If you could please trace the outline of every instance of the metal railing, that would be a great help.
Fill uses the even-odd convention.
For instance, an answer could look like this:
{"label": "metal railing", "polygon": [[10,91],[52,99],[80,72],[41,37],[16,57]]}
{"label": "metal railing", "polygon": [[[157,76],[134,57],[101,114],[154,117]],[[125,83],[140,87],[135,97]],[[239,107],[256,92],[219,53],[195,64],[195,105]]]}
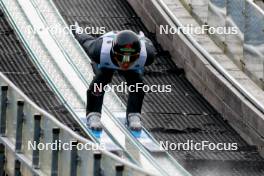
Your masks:
{"label": "metal railing", "polygon": [[216,42],[217,45],[224,49],[226,53],[239,67],[243,71],[264,90],[264,11],[251,0],[180,0],[187,7],[200,23],[205,23],[212,27],[225,27],[226,30],[230,30],[233,26],[239,31],[235,34],[215,34],[211,35],[212,39]]}
{"label": "metal railing", "polygon": [[[101,149],[90,141],[78,135],[69,128],[58,121],[57,119],[40,108],[25,95],[10,81],[0,72],[1,100],[0,133],[0,157],[1,167],[4,168],[6,174],[11,175],[21,174],[24,175],[68,175],[72,176],[77,175],[99,175],[99,172],[103,172],[106,175],[152,175],[152,174],[131,163],[124,160],[111,153]],[[72,144],[72,150],[68,150],[57,148],[46,150],[48,148],[43,148],[43,143]],[[33,146],[34,142],[37,147],[34,150]],[[81,146],[87,146],[82,148]]]}
{"label": "metal railing", "polygon": [[[182,31],[183,34],[189,42],[193,44],[193,45],[207,60],[221,75],[229,81],[229,83],[235,87],[237,91],[238,91],[249,101],[259,110],[263,113],[264,113],[264,108],[262,104],[253,96],[235,79],[213,58],[208,51],[207,51],[195,40],[193,36],[187,33],[188,34],[184,34]],[[183,27],[182,23],[179,21],[173,13],[163,1],[164,0],[157,0],[157,1],[159,4],[171,19],[177,27]]]}

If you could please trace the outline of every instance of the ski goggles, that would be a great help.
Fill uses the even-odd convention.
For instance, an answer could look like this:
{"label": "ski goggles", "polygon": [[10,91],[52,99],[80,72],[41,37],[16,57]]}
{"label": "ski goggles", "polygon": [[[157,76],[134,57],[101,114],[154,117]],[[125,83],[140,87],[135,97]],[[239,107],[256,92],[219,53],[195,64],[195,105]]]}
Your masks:
{"label": "ski goggles", "polygon": [[138,53],[132,55],[130,54],[121,54],[117,52],[112,53],[114,54],[114,57],[118,62],[123,63],[132,63],[134,62],[139,58],[140,54]]}

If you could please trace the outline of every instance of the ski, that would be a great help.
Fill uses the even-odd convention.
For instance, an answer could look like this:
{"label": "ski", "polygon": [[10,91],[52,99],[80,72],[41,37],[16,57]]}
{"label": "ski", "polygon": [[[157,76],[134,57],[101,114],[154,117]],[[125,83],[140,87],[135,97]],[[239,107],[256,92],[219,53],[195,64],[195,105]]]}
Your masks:
{"label": "ski", "polygon": [[[103,147],[107,150],[120,156],[122,156],[123,152],[121,148],[115,144],[111,138],[108,134],[106,130],[106,129],[103,128],[102,130],[93,130],[87,127],[86,128],[87,130],[92,137]],[[86,117],[81,116],[80,119],[83,124],[86,124],[87,122]]]}
{"label": "ski", "polygon": [[164,152],[164,151],[156,141],[150,136],[145,128],[141,128],[143,129],[139,131],[136,131],[128,129],[126,122],[126,113],[124,112],[115,112],[114,114],[116,119],[120,122],[133,137],[150,152],[154,152],[155,153],[160,152]]}

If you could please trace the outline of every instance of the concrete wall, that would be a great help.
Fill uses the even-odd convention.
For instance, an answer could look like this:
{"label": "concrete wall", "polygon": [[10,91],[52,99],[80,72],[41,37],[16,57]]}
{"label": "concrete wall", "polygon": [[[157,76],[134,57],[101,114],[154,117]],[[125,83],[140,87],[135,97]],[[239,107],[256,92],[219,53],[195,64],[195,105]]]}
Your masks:
{"label": "concrete wall", "polygon": [[259,111],[248,101],[229,83],[225,79],[222,75],[218,73],[196,49],[187,40],[184,36],[175,34],[173,35],[159,35],[159,25],[168,25],[175,26],[159,6],[155,0],[127,0],[141,18],[144,23],[151,32],[156,33],[156,36],[159,43],[170,52],[175,63],[180,67],[184,68],[187,78],[207,100],[232,126],[248,143],[253,145],[262,146],[260,153],[264,156],[264,115]]}

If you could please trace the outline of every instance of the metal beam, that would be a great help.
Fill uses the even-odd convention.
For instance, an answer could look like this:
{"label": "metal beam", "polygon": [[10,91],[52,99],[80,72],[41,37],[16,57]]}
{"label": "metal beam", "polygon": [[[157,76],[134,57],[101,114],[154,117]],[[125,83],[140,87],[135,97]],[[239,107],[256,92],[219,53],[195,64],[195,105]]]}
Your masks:
{"label": "metal beam", "polygon": [[23,122],[23,118],[24,114],[23,111],[24,105],[24,101],[20,100],[18,101],[17,102],[17,114],[16,131],[16,139],[15,148],[16,152],[21,152],[22,138]]}
{"label": "metal beam", "polygon": [[[41,130],[40,125],[41,120],[41,116],[40,114],[36,114],[35,116],[34,114],[34,132],[33,141],[37,143],[35,144],[38,145],[40,141]],[[33,150],[32,159],[32,163],[33,167],[37,169],[38,167],[39,169],[39,151],[37,147],[36,150]]]}
{"label": "metal beam", "polygon": [[6,131],[6,117],[7,101],[8,101],[7,96],[8,86],[1,86],[1,109],[0,124],[0,136],[4,136]]}
{"label": "metal beam", "polygon": [[[58,174],[58,150],[52,150],[52,155],[51,170],[51,176],[57,176]],[[53,136],[53,141],[51,142],[55,142],[59,140],[59,136],[60,130],[59,128],[55,128],[52,130]]]}

